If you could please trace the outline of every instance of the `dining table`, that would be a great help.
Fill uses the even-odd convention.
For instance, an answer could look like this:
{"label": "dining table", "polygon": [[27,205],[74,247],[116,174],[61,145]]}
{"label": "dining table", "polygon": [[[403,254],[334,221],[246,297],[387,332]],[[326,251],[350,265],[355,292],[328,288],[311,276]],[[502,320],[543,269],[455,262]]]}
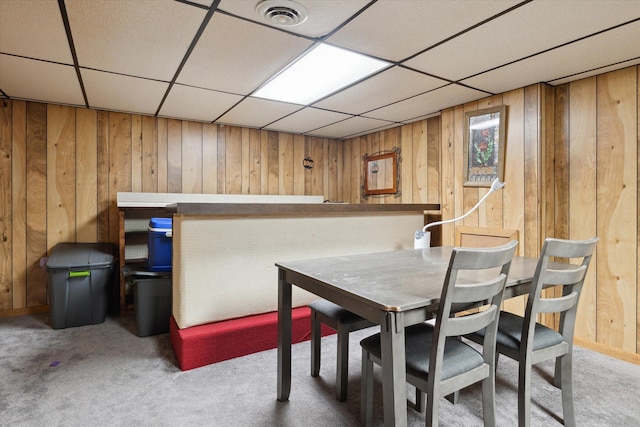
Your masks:
{"label": "dining table", "polygon": [[[278,276],[278,300],[277,401],[288,401],[291,391],[291,377],[292,285],[298,287],[341,306],[358,315],[380,325],[382,360],[382,375],[384,426],[406,426],[407,420],[405,357],[405,327],[432,319],[436,314],[453,247],[429,247],[429,248],[277,262]],[[513,258],[505,290],[505,299],[527,293],[535,273],[537,259],[517,256]],[[458,274],[459,280],[469,283],[475,283],[483,280],[483,274],[468,271]]]}

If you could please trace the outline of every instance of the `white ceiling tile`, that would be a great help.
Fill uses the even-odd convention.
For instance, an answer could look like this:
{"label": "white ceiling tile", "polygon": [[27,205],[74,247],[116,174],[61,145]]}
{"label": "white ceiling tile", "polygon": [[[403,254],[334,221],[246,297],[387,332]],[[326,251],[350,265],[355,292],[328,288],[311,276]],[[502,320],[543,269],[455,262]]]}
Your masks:
{"label": "white ceiling tile", "polygon": [[354,117],[308,132],[308,135],[333,138],[344,138],[348,136],[388,126],[393,124],[386,121],[362,117]]}
{"label": "white ceiling tile", "polygon": [[73,66],[33,60],[0,54],[0,87],[9,97],[30,100],[72,105],[85,105],[81,89]]}
{"label": "white ceiling tile", "polygon": [[406,69],[398,67],[394,67],[313,105],[316,107],[356,114],[360,114],[392,103],[413,96],[417,93],[425,92],[447,84],[448,82]]}
{"label": "white ceiling tile", "polygon": [[[542,81],[558,84],[640,63],[640,20],[640,0],[414,0],[296,0],[309,10],[309,21],[286,30],[260,23],[254,9],[259,0],[83,0],[0,0],[0,89],[4,97],[72,105],[85,105],[82,88],[72,61],[60,6],[65,5],[90,107],[154,115],[161,104],[160,116],[212,122],[222,115],[235,125],[338,138],[361,134],[432,116],[445,108]],[[399,64],[326,99],[309,108],[245,98],[317,42],[326,35],[329,43],[397,62],[413,56],[407,63],[424,70],[428,77]],[[208,12],[214,13],[166,99],[162,101],[170,80],[174,77]],[[439,85],[459,77],[479,91],[458,85]],[[215,2],[220,8],[214,11],[209,9]]]}
{"label": "white ceiling tile", "polygon": [[282,131],[293,133],[304,133],[348,118],[352,116],[346,114],[308,107],[294,113],[265,127],[269,130]]}
{"label": "white ceiling tile", "polygon": [[489,0],[483,1],[451,0],[426,0],[380,0],[333,35],[327,41],[392,61],[400,61],[457,33],[470,27],[479,22],[503,11],[520,2],[519,0]]}
{"label": "white ceiling tile", "polygon": [[241,100],[241,96],[175,84],[171,89],[160,111],[159,116],[204,121],[211,122]]}
{"label": "white ceiling tile", "polygon": [[206,13],[203,9],[171,0],[147,0],[125,1],[97,0],[88,1],[76,0],[65,0],[80,67],[91,68],[136,76],[169,81],[173,78]]}
{"label": "white ceiling tile", "polygon": [[178,78],[179,83],[238,94],[248,94],[297,57],[313,43],[302,38],[217,13],[212,18]]}
{"label": "white ceiling tile", "polygon": [[109,110],[154,115],[168,87],[168,83],[97,71],[82,69],[81,72],[90,107]]}
{"label": "white ceiling tile", "polygon": [[[302,5],[308,12],[308,17],[306,21],[295,26],[283,27],[277,27],[290,32],[311,37],[318,37],[325,36],[345,21],[351,16],[371,1],[369,0],[296,0],[296,2]],[[243,17],[247,19],[265,24],[271,25],[262,19],[256,12],[256,6],[261,2],[257,0],[255,1],[222,0],[218,8],[232,14]]]}
{"label": "white ceiling tile", "polygon": [[41,0],[36,3],[22,0],[2,0],[0,4],[0,52],[68,64],[74,64],[57,0]]}
{"label": "white ceiling tile", "polygon": [[[430,50],[408,61],[404,65],[442,77],[457,80],[474,75],[478,73],[580,38],[615,25],[619,22],[640,17],[640,1],[592,0],[564,0],[553,2],[539,1],[529,3]],[[529,24],[536,21],[536,25]]]}
{"label": "white ceiling tile", "polygon": [[265,126],[272,122],[277,120],[302,108],[298,105],[284,103],[255,98],[248,97],[218,119],[217,122],[225,124],[236,125],[242,125],[260,128]]}
{"label": "white ceiling tile", "polygon": [[498,93],[518,88],[537,82],[545,82],[576,74],[582,71],[594,69],[640,57],[640,21],[617,28],[560,48],[552,50],[462,81],[470,86],[491,92]]}
{"label": "white ceiling tile", "polygon": [[366,114],[367,117],[399,122],[407,122],[416,120],[417,117],[435,113],[439,110],[461,104],[487,96],[486,93],[455,84],[452,84],[435,90],[383,108],[372,111]]}

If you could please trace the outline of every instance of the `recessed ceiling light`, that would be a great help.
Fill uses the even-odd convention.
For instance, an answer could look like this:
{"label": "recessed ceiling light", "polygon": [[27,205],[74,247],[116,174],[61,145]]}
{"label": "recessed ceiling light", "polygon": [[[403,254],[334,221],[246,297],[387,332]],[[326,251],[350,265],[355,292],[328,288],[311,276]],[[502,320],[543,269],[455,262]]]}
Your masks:
{"label": "recessed ceiling light", "polygon": [[298,25],[306,21],[308,13],[305,7],[292,0],[265,0],[256,5],[256,11],[258,15],[269,24],[279,26],[293,26]]}
{"label": "recessed ceiling light", "polygon": [[320,43],[287,67],[255,92],[252,96],[296,104],[308,105],[348,85],[391,65],[390,63],[357,53],[330,45]]}

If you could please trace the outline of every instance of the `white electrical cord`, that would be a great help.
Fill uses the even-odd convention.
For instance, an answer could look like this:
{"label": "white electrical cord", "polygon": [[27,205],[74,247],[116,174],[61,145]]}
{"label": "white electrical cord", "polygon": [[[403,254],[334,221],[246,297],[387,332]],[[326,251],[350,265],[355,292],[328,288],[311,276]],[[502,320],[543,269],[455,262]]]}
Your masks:
{"label": "white electrical cord", "polygon": [[414,238],[418,240],[422,239],[427,229],[434,226],[439,225],[445,224],[461,220],[465,218],[479,207],[492,192],[502,189],[505,185],[505,183],[500,181],[498,177],[493,181],[488,193],[483,196],[477,204],[465,214],[457,218],[435,222],[430,223],[424,226],[422,230],[416,231]]}

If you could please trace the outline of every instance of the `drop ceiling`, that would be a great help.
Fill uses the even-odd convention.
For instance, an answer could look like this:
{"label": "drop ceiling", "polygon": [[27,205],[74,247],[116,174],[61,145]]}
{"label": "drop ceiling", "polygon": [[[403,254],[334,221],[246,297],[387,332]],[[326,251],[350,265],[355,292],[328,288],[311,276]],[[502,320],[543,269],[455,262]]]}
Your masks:
{"label": "drop ceiling", "polygon": [[[257,0],[0,0],[0,98],[27,100],[255,128],[342,139],[408,123],[438,114],[442,109],[539,82],[555,85],[640,63],[640,0],[373,0],[295,0],[308,10],[308,19],[297,26],[276,27],[256,14]],[[254,92],[282,69],[320,41],[389,61],[390,67],[310,105],[287,104],[253,97]]]}

